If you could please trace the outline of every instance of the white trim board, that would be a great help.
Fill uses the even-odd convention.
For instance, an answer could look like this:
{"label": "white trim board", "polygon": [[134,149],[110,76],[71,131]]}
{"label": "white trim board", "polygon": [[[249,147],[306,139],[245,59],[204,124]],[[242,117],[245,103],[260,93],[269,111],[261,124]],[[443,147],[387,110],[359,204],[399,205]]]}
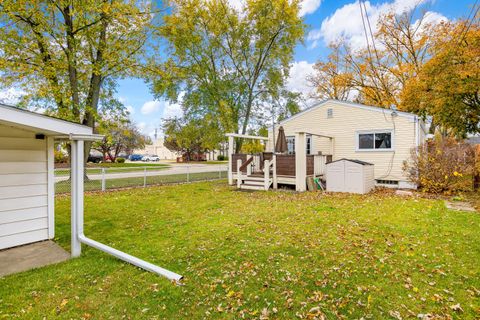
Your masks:
{"label": "white trim board", "polygon": [[92,135],[92,128],[79,124],[59,119],[33,112],[6,105],[0,104],[0,123],[5,125],[33,131],[38,131],[47,135],[60,134],[64,134],[68,135],[73,134],[79,134]]}

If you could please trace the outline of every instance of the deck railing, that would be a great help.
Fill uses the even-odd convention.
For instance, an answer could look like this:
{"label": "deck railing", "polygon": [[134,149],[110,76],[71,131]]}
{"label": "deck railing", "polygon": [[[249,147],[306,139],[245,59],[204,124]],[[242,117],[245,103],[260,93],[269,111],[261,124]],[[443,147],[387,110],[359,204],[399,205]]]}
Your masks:
{"label": "deck railing", "polygon": [[[235,175],[239,173],[246,175],[257,172],[258,173],[264,170],[265,161],[275,159],[275,171],[276,175],[294,177],[296,174],[295,154],[278,154],[274,155],[271,153],[266,153],[262,156],[255,154],[252,155],[248,154],[234,154],[232,157],[232,171]],[[307,176],[321,176],[325,174],[326,164],[331,161],[331,155],[306,155],[306,164]],[[236,169],[239,162],[241,165],[240,170]]]}

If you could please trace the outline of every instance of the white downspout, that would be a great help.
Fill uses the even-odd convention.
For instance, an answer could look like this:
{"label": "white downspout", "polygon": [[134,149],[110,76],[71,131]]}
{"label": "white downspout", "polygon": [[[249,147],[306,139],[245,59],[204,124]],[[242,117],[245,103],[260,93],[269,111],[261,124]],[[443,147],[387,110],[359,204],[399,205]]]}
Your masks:
{"label": "white downspout", "polygon": [[233,175],[232,168],[233,160],[232,158],[234,150],[234,137],[232,136],[228,136],[228,183],[229,185],[233,185]]}
{"label": "white downspout", "polygon": [[415,121],[415,143],[417,148],[417,150],[420,144],[420,136],[419,131],[420,127],[418,118],[416,115],[414,119]]}
{"label": "white downspout", "polygon": [[135,257],[86,237],[84,233],[84,164],[83,160],[84,140],[72,140],[72,159],[71,163],[72,169],[72,219],[72,238],[71,242],[72,246],[72,257],[78,257],[81,253],[81,243],[88,245],[114,256],[122,260],[149,271],[156,273],[169,279],[178,282],[183,278],[182,276],[170,271]]}

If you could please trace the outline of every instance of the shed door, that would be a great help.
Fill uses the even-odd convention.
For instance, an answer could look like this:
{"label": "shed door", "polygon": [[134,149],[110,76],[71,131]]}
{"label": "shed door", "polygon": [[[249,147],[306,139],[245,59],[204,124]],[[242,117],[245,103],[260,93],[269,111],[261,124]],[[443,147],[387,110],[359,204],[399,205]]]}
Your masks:
{"label": "shed door", "polygon": [[3,249],[24,244],[48,239],[47,177],[47,140],[36,140],[33,133],[28,132],[0,125],[0,249]]}
{"label": "shed door", "polygon": [[359,164],[349,161],[345,161],[345,192],[354,193],[364,193],[363,186],[363,166]]}
{"label": "shed door", "polygon": [[327,191],[336,192],[345,192],[345,176],[344,161],[339,161],[329,164],[327,167],[327,175],[326,179],[327,183]]}

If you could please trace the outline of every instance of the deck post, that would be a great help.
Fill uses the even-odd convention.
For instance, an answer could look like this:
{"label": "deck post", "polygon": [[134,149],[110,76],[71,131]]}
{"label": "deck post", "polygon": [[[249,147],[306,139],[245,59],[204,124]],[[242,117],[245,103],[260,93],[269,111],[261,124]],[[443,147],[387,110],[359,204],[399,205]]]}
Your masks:
{"label": "deck post", "polygon": [[232,170],[233,158],[232,160],[234,149],[234,137],[232,136],[228,136],[228,183],[229,185],[233,185],[233,174]]}
{"label": "deck post", "polygon": [[242,162],[241,159],[238,159],[237,162],[237,187],[240,188],[241,186],[242,181],[241,176],[241,172],[240,167],[242,166]]}
{"label": "deck post", "polygon": [[296,191],[303,192],[301,191],[306,191],[306,168],[307,170],[306,163],[306,137],[304,132],[297,132],[295,138],[295,179]]}
{"label": "deck post", "polygon": [[272,158],[273,164],[273,178],[272,176],[273,182],[273,189],[278,189],[277,175],[277,171],[276,156],[274,153]]}
{"label": "deck post", "polygon": [[265,160],[264,163],[264,189],[267,190],[269,189],[269,184],[270,186],[269,179],[270,168],[270,164],[269,160]]}

